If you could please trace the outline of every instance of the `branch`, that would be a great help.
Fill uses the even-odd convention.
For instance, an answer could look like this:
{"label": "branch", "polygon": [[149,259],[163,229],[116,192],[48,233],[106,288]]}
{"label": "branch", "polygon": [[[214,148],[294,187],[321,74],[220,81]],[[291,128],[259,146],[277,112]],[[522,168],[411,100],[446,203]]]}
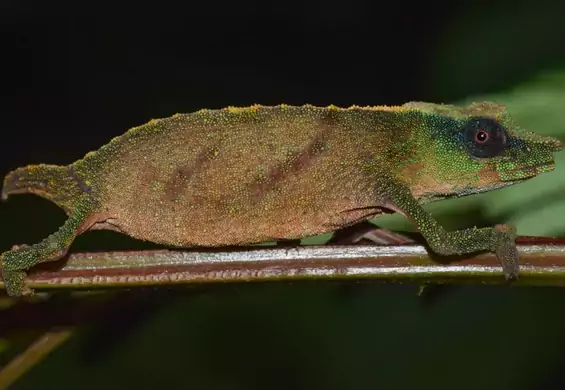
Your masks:
{"label": "branch", "polygon": [[[204,251],[166,250],[76,253],[71,255],[63,268],[53,269],[52,264],[42,264],[29,274],[29,286],[40,291],[67,289],[96,289],[114,287],[129,287],[224,282],[241,282],[308,279],[374,279],[386,281],[416,281],[424,283],[485,283],[498,284],[505,283],[499,262],[493,254],[483,254],[442,264],[445,258],[437,257],[431,258],[423,246],[417,244],[388,246],[356,245],[239,248],[235,250],[208,250]],[[565,240],[536,237],[520,237],[517,242],[520,254],[521,277],[515,284],[535,286],[546,285],[565,286]]]}
{"label": "branch", "polygon": [[62,344],[69,339],[72,334],[72,329],[53,329],[44,333],[27,348],[27,349],[17,356],[7,365],[0,370],[0,388],[3,389],[9,388],[14,382]]}
{"label": "branch", "polygon": [[[58,264],[43,264],[30,273],[29,282],[31,287],[40,290],[64,289],[68,290],[203,283],[311,279],[373,279],[387,281],[415,281],[428,284],[435,283],[505,283],[499,262],[493,254],[485,254],[443,264],[433,260],[423,246],[415,244],[400,245],[353,245],[278,247],[256,247],[234,250],[206,251],[163,250],[147,251],[80,253],[72,254],[63,267],[51,269]],[[123,290],[109,299],[99,299],[98,294],[83,296],[69,296],[61,301],[38,299],[14,302],[3,310],[0,334],[8,334],[15,329],[24,329],[42,326],[51,328],[25,351],[0,371],[0,383],[5,385],[11,383],[71,336],[73,329],[83,323],[91,323],[113,308],[108,302],[127,302],[131,299],[144,300],[143,294]],[[565,240],[536,237],[520,237],[517,241],[520,254],[521,277],[515,284],[535,286],[565,286]]]}

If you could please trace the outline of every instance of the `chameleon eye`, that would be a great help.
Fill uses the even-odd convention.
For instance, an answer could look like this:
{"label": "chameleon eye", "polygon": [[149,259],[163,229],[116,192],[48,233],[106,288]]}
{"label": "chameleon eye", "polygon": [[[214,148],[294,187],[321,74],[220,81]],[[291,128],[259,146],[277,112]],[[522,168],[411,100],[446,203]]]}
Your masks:
{"label": "chameleon eye", "polygon": [[503,153],[507,144],[507,136],[506,131],[495,119],[480,117],[473,117],[468,120],[462,131],[465,145],[468,151],[473,157],[480,158],[488,158],[497,156]]}
{"label": "chameleon eye", "polygon": [[475,138],[476,142],[482,144],[488,141],[489,137],[489,133],[486,130],[480,129],[476,131]]}

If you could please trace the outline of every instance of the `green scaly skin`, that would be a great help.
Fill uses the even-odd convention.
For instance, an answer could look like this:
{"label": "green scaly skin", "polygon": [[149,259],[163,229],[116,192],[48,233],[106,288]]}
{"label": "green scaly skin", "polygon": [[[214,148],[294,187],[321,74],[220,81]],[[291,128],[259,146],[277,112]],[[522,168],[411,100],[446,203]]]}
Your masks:
{"label": "green scaly skin", "polygon": [[507,279],[517,279],[519,270],[514,228],[507,225],[447,232],[422,208],[423,204],[446,198],[468,195],[504,187],[555,169],[553,154],[564,147],[559,141],[522,130],[515,124],[502,106],[492,103],[479,103],[464,107],[415,102],[395,107],[367,107],[259,106],[206,110],[159,119],[129,130],[98,150],[67,166],[40,164],[16,169],[6,176],[2,191],[3,199],[14,193],[33,193],[51,200],[65,210],[69,218],[58,231],[35,245],[15,247],[0,256],[6,291],[11,297],[32,294],[25,282],[27,270],[37,264],[58,259],[65,255],[76,236],[88,230],[109,229],[137,238],[176,247],[216,247],[292,240],[333,231],[357,224],[386,212],[401,212],[413,221],[433,251],[441,255],[464,254],[490,250],[497,254]]}

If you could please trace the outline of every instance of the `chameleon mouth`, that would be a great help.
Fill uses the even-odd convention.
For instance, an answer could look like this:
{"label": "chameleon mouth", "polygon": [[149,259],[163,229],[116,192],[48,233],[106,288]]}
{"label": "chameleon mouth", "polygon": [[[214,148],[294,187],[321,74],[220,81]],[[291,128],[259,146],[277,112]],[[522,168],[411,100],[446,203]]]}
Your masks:
{"label": "chameleon mouth", "polygon": [[519,181],[528,179],[543,173],[552,172],[555,168],[555,162],[546,162],[528,166],[506,170],[500,172],[500,178],[505,181]]}

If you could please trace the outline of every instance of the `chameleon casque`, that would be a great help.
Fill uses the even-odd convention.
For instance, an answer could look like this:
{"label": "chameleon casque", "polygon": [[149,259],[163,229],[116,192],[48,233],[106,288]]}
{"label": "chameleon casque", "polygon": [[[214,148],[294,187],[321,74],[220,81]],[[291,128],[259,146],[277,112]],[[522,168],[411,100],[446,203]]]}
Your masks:
{"label": "chameleon casque", "polygon": [[435,253],[445,255],[489,251],[496,252],[508,280],[517,278],[519,269],[514,227],[507,225],[447,232],[421,207],[424,203],[487,191],[510,185],[554,169],[553,153],[564,148],[558,140],[524,131],[514,122],[503,106],[491,102],[476,103],[463,107],[430,103],[412,102],[399,106],[353,107],[349,108],[281,105],[205,110],[155,120],[131,129],[98,150],[67,166],[40,164],[18,168],[8,174],[3,182],[2,198],[19,193],[33,193],[48,199],[64,209],[69,218],[58,230],[39,243],[15,247],[1,254],[0,261],[7,293],[12,296],[32,294],[25,281],[27,270],[38,263],[56,260],[64,256],[77,235],[92,229],[109,229],[140,239],[176,247],[217,247],[294,239],[330,232],[377,216],[385,212],[399,212],[411,219]]}

